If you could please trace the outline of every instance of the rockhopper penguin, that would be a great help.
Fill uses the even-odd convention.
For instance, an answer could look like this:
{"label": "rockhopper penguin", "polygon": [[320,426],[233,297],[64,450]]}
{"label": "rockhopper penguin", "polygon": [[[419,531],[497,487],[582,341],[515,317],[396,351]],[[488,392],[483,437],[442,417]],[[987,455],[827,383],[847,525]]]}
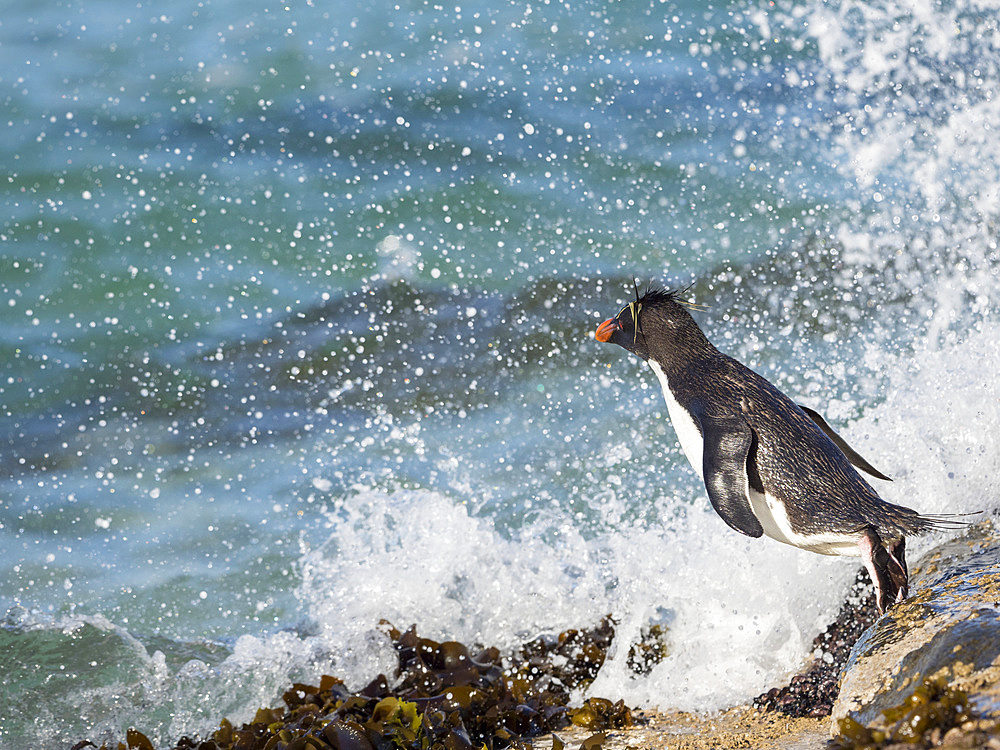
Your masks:
{"label": "rockhopper penguin", "polygon": [[615,343],[649,363],[659,381],[684,454],[704,482],[712,505],[728,526],[751,537],[766,536],[820,554],[861,556],[874,585],[879,613],[908,596],[908,576],[905,559],[905,537],[953,524],[943,517],[927,515],[884,501],[853,467],[888,481],[839,437],[818,413],[796,404],[766,379],[715,348],[707,339],[675,292],[652,288],[595,330],[598,341]]}

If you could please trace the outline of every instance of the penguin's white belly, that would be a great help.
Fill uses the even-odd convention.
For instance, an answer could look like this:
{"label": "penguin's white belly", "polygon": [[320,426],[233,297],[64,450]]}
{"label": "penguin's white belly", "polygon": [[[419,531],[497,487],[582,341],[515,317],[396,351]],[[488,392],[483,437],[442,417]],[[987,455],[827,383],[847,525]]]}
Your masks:
{"label": "penguin's white belly", "polygon": [[[747,479],[745,485],[748,490],[750,506],[761,525],[765,535],[780,542],[821,554],[836,555],[861,556],[858,544],[860,534],[851,535],[836,533],[826,533],[807,535],[796,532],[790,523],[783,504],[768,493],[761,494],[752,489]],[[656,362],[649,360],[649,364],[659,380],[667,406],[668,414],[676,432],[682,449],[698,476],[704,480],[703,454],[704,444],[701,432],[690,413],[673,396],[667,376]]]}
{"label": "penguin's white belly", "polygon": [[765,535],[780,542],[821,554],[832,555],[860,556],[861,552],[858,544],[861,534],[824,533],[807,535],[795,531],[790,523],[783,504],[768,493],[761,494],[750,487],[749,498],[751,508],[761,525]]}
{"label": "penguin's white belly", "polygon": [[669,417],[677,435],[684,453],[698,476],[704,479],[703,458],[703,450],[704,442],[701,432],[690,413],[677,402],[670,389],[667,377],[660,366],[654,360],[648,360],[649,364],[659,380],[667,406]]}

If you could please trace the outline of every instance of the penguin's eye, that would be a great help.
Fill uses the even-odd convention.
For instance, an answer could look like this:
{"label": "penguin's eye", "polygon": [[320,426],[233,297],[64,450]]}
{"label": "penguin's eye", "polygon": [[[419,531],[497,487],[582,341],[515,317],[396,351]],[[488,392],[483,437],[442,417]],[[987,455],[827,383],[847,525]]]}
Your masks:
{"label": "penguin's eye", "polygon": [[625,313],[628,312],[628,316],[631,320],[634,327],[638,324],[638,317],[642,307],[641,303],[631,302],[629,304],[622,308],[616,317],[625,319]]}
{"label": "penguin's eye", "polygon": [[638,334],[640,331],[639,317],[642,310],[642,303],[637,301],[630,303],[621,309],[616,317],[621,320],[623,324],[630,319],[633,329],[633,345],[636,344]]}

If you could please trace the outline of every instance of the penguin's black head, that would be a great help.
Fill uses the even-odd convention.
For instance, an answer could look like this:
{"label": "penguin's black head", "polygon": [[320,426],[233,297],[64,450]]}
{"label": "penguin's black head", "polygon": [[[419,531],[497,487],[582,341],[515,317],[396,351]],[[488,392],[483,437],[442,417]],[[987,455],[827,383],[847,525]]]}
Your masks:
{"label": "penguin's black head", "polygon": [[645,360],[653,358],[662,364],[670,361],[693,347],[699,349],[709,344],[685,306],[691,304],[679,299],[678,292],[651,287],[640,297],[637,290],[636,299],[621,309],[617,316],[603,322],[594,333],[598,341],[614,343]]}

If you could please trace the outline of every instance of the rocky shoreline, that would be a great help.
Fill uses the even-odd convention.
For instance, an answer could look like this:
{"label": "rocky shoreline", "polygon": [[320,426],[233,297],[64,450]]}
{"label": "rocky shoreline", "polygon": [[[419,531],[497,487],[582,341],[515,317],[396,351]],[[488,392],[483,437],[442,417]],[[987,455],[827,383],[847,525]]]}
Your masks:
{"label": "rocky shoreline", "polygon": [[[381,675],[362,690],[352,694],[339,679],[324,675],[316,685],[295,684],[283,695],[284,707],[260,709],[252,721],[237,728],[224,718],[210,738],[180,738],[174,750],[431,750],[457,750],[519,748],[602,750],[772,748],[993,748],[1000,750],[1000,535],[990,519],[972,526],[965,535],[935,547],[913,566],[911,598],[877,618],[866,573],[860,573],[837,617],[813,642],[816,658],[786,685],[772,689],[748,705],[713,714],[633,711],[621,702],[592,696],[582,706],[570,707],[570,693],[590,684],[614,638],[614,624],[608,617],[590,629],[565,631],[556,638],[535,640],[505,658],[494,648],[473,649],[457,642],[437,642],[419,637],[414,627],[402,633],[387,623],[382,628],[399,655],[398,670],[391,680]],[[657,661],[665,647],[664,633],[655,632],[630,652],[630,665],[639,673]],[[155,750],[139,730],[130,730],[120,750]],[[85,739],[72,750],[96,746]]]}

